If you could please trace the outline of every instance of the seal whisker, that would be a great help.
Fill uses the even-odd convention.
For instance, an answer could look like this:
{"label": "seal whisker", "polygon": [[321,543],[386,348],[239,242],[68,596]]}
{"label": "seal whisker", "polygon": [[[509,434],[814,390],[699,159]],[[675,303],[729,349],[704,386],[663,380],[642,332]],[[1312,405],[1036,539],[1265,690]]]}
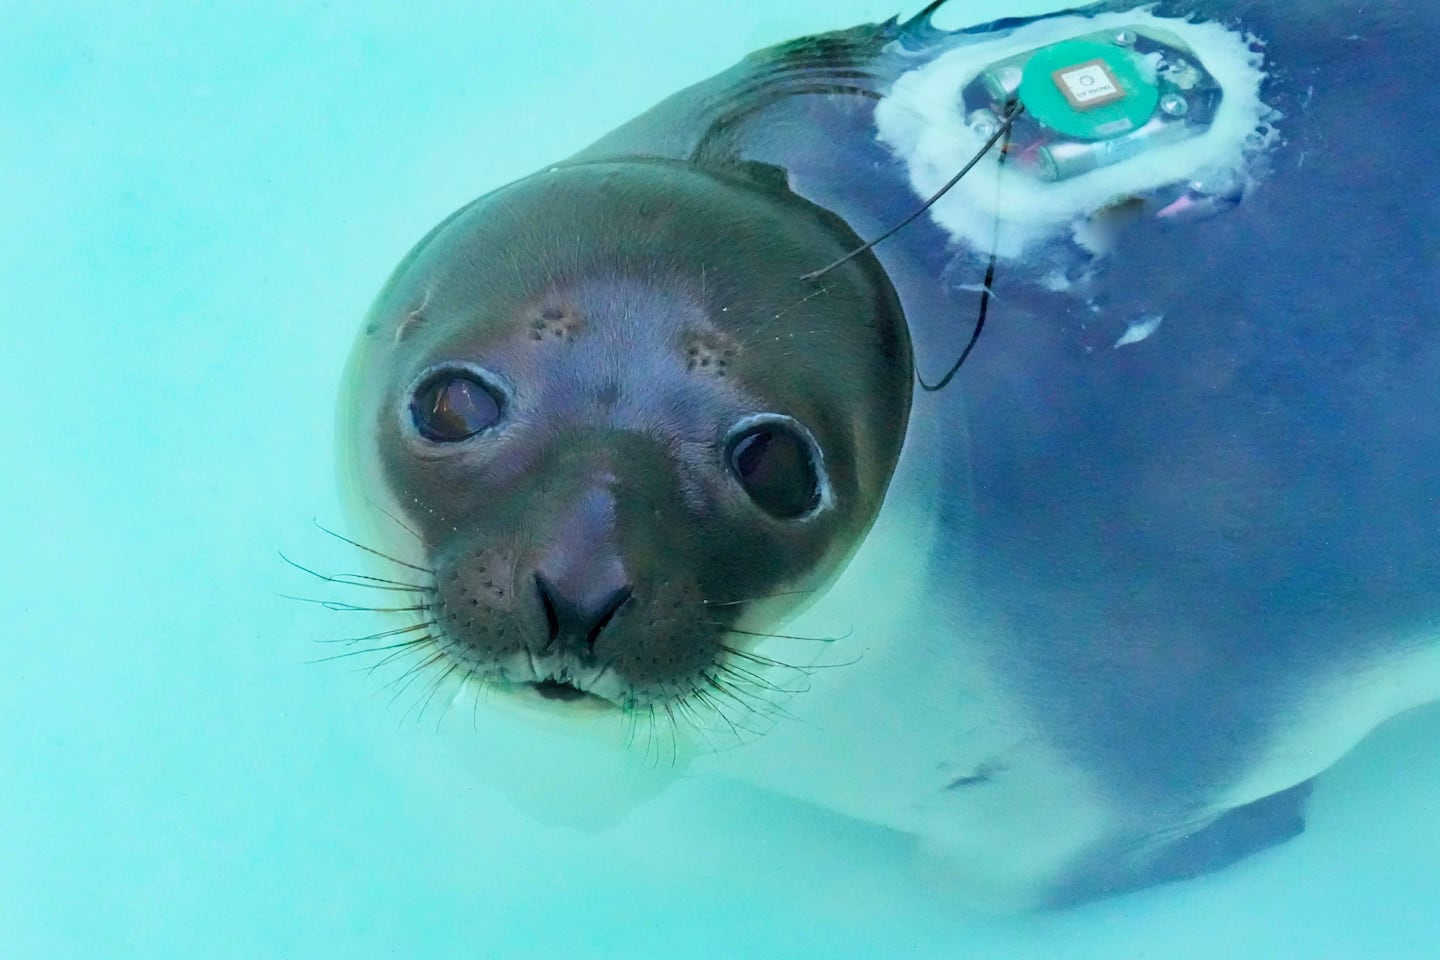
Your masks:
{"label": "seal whisker", "polygon": [[387,651],[413,647],[427,642],[433,639],[429,634],[418,638],[413,638],[391,644],[348,651],[328,656],[305,661],[306,664],[319,664],[363,655],[379,653]]}
{"label": "seal whisker", "polygon": [[790,696],[805,692],[807,688],[794,689],[782,687],[772,681],[743,670],[738,670],[728,665],[719,664],[714,667],[717,684],[722,676],[729,680],[731,685],[724,688],[740,698],[754,698],[767,706],[779,706],[776,702],[770,699],[770,694],[779,694]]}
{"label": "seal whisker", "polygon": [[[737,702],[746,715],[761,717],[763,726],[751,725],[742,718],[732,717],[724,702],[697,684],[687,697],[702,705],[722,722],[730,731],[732,739],[728,749],[738,748],[766,734],[774,725],[775,719],[741,702]],[[708,687],[711,678],[702,674],[701,678]]]}
{"label": "seal whisker", "polygon": [[716,730],[715,724],[704,722],[699,707],[704,706],[726,723],[739,743],[738,729],[712,704],[705,701],[702,690],[697,686],[693,686],[675,702],[678,710],[683,713],[714,755],[719,755],[720,747],[707,735],[707,731]]}
{"label": "seal whisker", "polygon": [[[371,678],[382,668],[393,662],[399,661],[406,657],[425,653],[426,649],[423,644],[418,643],[391,652],[381,659],[367,668],[359,669],[355,672],[361,672],[367,678]],[[385,689],[384,685],[380,689]]]}
{"label": "seal whisker", "polygon": [[[472,684],[482,687],[484,684],[484,679],[477,678],[479,673],[474,666],[469,666],[464,676],[459,677],[459,688],[462,692],[467,691]],[[473,725],[477,719],[473,711],[469,716],[469,720]],[[455,694],[455,699],[459,699],[459,694]],[[454,704],[454,699],[451,700],[452,704]]]}
{"label": "seal whisker", "polygon": [[[655,730],[657,718],[654,704],[647,704],[647,732],[645,749],[641,760],[653,769],[659,765],[659,751]],[[650,758],[652,746],[656,752],[653,767]]]}
{"label": "seal whisker", "polygon": [[[491,686],[487,678],[482,674],[474,684],[474,694],[472,698],[472,732],[478,732],[479,728],[478,715],[480,703],[482,695],[488,692]],[[473,668],[464,681],[468,684],[476,676]]]}
{"label": "seal whisker", "polygon": [[622,743],[623,748],[627,750],[631,749],[634,743],[635,732],[637,725],[636,712],[628,705],[623,705],[622,709],[625,725],[625,731]]}
{"label": "seal whisker", "polygon": [[726,684],[726,689],[750,711],[769,716],[773,707],[778,705],[778,700],[793,695],[794,691],[785,691],[771,683],[760,683],[722,667],[716,667],[714,673],[718,683],[722,677]]}
{"label": "seal whisker", "polygon": [[[734,732],[738,743],[743,741],[740,731],[756,736],[763,736],[766,731],[753,728],[731,718],[717,699],[705,691],[698,688],[692,694],[712,709]],[[719,686],[713,677],[707,674],[702,677],[708,685],[732,700],[749,714],[761,716],[770,721],[773,727],[774,715],[757,710],[754,706],[747,704]]]}
{"label": "seal whisker", "polygon": [[357,643],[386,638],[425,629],[435,625],[439,622],[433,619],[357,637],[317,640],[313,642],[328,644],[341,643],[352,645]]}
{"label": "seal whisker", "polygon": [[336,531],[330,529],[319,523],[318,519],[312,519],[313,524],[323,532],[362,551],[400,566],[424,573],[434,575],[433,569],[405,561],[379,550],[363,544]]}
{"label": "seal whisker", "polygon": [[850,633],[835,637],[820,637],[752,631],[727,626],[723,623],[716,621],[702,621],[700,623],[716,626],[724,627],[727,632],[752,637],[797,640],[824,643],[831,643],[850,638]]}
{"label": "seal whisker", "polygon": [[754,652],[721,644],[721,649],[735,657],[753,662],[759,665],[770,666],[793,670],[809,676],[813,675],[813,671],[840,668],[853,665],[863,659],[863,654],[858,654],[850,660],[834,663],[812,663],[803,667],[763,656]]}
{"label": "seal whisker", "polygon": [[293,567],[322,581],[341,585],[383,590],[393,590],[405,592],[421,592],[432,593],[436,590],[433,585],[415,584],[363,574],[347,574],[327,575],[305,566],[289,558],[282,552],[276,551],[283,561]]}
{"label": "seal whisker", "polygon": [[647,760],[649,755],[650,745],[654,746],[654,758],[652,764],[652,770],[660,766],[662,755],[661,737],[660,733],[661,719],[655,705],[651,704],[649,710],[649,742],[647,746]]}
{"label": "seal whisker", "polygon": [[712,755],[718,756],[720,751],[707,735],[705,726],[694,713],[693,707],[690,701],[690,694],[687,694],[674,702],[675,710],[680,714],[694,731],[705,743]]}
{"label": "seal whisker", "polygon": [[[748,712],[756,712],[754,706],[741,698],[736,692],[731,690],[713,674],[707,672],[703,674],[703,678],[709,686],[719,694],[732,700]],[[769,701],[761,701],[769,706]]]}
{"label": "seal whisker", "polygon": [[[389,654],[365,670],[366,676],[373,676],[378,670],[392,662],[409,654],[424,653],[424,648],[418,644],[412,647],[399,649]],[[400,676],[390,681],[380,689],[384,689],[404,678],[404,673]],[[426,639],[433,641],[437,639],[432,635],[427,635]]]}
{"label": "seal whisker", "polygon": [[809,668],[782,661],[747,650],[730,646],[722,643],[720,649],[731,656],[761,666],[792,670],[809,676]]}
{"label": "seal whisker", "polygon": [[738,685],[734,690],[714,674],[706,674],[706,681],[715,691],[731,700],[747,713],[758,716],[772,725],[780,719],[799,721],[796,717],[785,709],[783,704],[771,699],[764,694],[740,689]]}
{"label": "seal whisker", "polygon": [[366,606],[342,601],[308,597],[286,594],[279,594],[282,598],[299,602],[317,605],[333,611],[342,612],[400,613],[422,611],[428,608],[429,604],[421,604],[399,607],[382,607]]}
{"label": "seal whisker", "polygon": [[[785,687],[751,671],[731,664],[721,664],[716,667],[719,673],[745,684],[767,691],[789,695],[797,695],[808,691],[808,686],[802,686],[798,688]],[[805,673],[795,668],[796,672]]]}
{"label": "seal whisker", "polygon": [[[423,544],[423,538],[420,533],[410,526],[397,516],[370,497],[366,497],[365,500],[371,507],[392,521],[403,530],[411,535],[419,542]],[[427,291],[427,300],[429,295]]]}
{"label": "seal whisker", "polygon": [[[434,676],[428,669],[433,666],[438,668],[442,664],[435,658],[431,658],[416,667],[411,673],[411,680],[398,690],[389,703],[393,706],[400,695],[424,675]],[[411,701],[400,714],[398,723],[402,725],[409,720],[411,713],[419,706],[420,710],[416,712],[415,719],[417,723],[422,719],[424,707],[420,705],[425,701],[425,687],[422,686],[420,693]]]}
{"label": "seal whisker", "polygon": [[648,707],[644,714],[640,711],[635,711],[635,733],[639,734],[639,723],[643,714],[645,718],[645,748],[640,758],[649,764],[649,747],[655,739],[655,707]]}
{"label": "seal whisker", "polygon": [[[421,663],[414,665],[399,677],[384,686],[388,689],[403,680],[403,684],[396,689],[388,702],[388,706],[393,706],[396,701],[404,694],[421,674],[431,667],[446,660],[447,656],[444,647],[435,651]],[[409,711],[402,715],[402,723]]]}
{"label": "seal whisker", "polygon": [[[638,734],[640,723],[641,712],[637,710],[633,714],[635,721],[633,727],[635,732]],[[646,745],[642,755],[642,761],[648,763],[648,757],[650,736],[647,732],[646,741]],[[633,746],[633,739],[630,745]],[[651,721],[653,726],[653,717]]]}
{"label": "seal whisker", "polygon": [[721,607],[743,605],[763,600],[774,599],[790,596],[797,596],[811,594],[814,590],[792,590],[766,594],[761,594],[753,597],[724,601],[702,600],[702,605],[709,607]]}
{"label": "seal whisker", "polygon": [[372,589],[414,593],[418,592],[433,593],[435,589],[430,586],[411,584],[394,581],[390,581],[366,575],[350,574],[343,574],[325,578],[329,581],[340,585],[353,586]]}
{"label": "seal whisker", "polygon": [[668,730],[670,735],[671,751],[671,757],[670,766],[674,767],[678,761],[679,751],[679,743],[676,729],[677,723],[671,701],[666,701],[662,705],[668,720]]}
{"label": "seal whisker", "polygon": [[730,663],[719,663],[715,665],[718,672],[762,689],[769,690],[775,690],[779,689],[777,684],[762,675]]}
{"label": "seal whisker", "polygon": [[[647,723],[646,747],[643,756],[643,760],[650,769],[658,769],[661,763],[663,755],[662,738],[660,728],[664,725],[659,710],[665,708],[664,704],[651,702],[646,705]],[[673,715],[671,719],[670,732],[673,738]]]}
{"label": "seal whisker", "polygon": [[713,700],[707,697],[703,690],[696,687],[687,696],[695,699],[704,704],[726,724],[737,742],[744,742],[738,727]]}
{"label": "seal whisker", "polygon": [[[429,708],[435,697],[445,683],[455,672],[461,668],[459,663],[451,659],[449,667],[428,685],[423,704],[415,716],[417,722],[423,719],[424,714]],[[443,703],[439,716],[436,720],[435,729],[438,731],[449,708],[451,700],[447,699]]]}

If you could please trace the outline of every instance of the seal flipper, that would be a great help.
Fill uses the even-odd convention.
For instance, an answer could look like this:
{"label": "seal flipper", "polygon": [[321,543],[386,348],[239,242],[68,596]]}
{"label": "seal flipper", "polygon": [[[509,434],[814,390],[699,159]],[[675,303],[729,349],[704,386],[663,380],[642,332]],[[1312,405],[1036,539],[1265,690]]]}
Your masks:
{"label": "seal flipper", "polygon": [[1141,868],[1124,875],[1116,875],[1116,868],[1126,858],[1111,856],[1088,864],[1072,883],[1060,888],[1051,902],[1051,906],[1068,906],[1164,883],[1187,880],[1220,870],[1261,851],[1299,837],[1305,830],[1304,808],[1315,782],[1311,779],[1244,805],[1226,811],[1209,824],[1194,832],[1166,842],[1157,856]]}
{"label": "seal flipper", "polygon": [[1226,867],[1252,854],[1299,836],[1305,830],[1304,807],[1315,783],[1314,777],[1289,788],[1227,811],[1203,829],[1171,844],[1138,882],[1141,887],[1174,880],[1188,879]]}
{"label": "seal flipper", "polygon": [[1057,886],[1047,903],[1053,907],[1071,907],[1100,898],[1206,875],[1242,861],[1252,854],[1294,839],[1305,831],[1305,805],[1316,782],[1311,779],[1226,811],[1199,830],[1166,839],[1147,863],[1136,867],[1133,857],[1112,851],[1091,857],[1071,871],[1071,880]]}

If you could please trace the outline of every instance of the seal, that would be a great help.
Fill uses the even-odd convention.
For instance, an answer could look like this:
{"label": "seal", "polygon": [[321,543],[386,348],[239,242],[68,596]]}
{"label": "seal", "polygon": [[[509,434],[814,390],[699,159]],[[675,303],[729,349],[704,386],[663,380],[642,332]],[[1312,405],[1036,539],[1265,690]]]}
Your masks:
{"label": "seal", "polygon": [[[935,25],[938,2],[917,17],[791,41],[676,95],[564,163],[481,198],[436,228],[395,271],[360,335],[340,401],[342,474],[365,542],[414,569],[412,642],[424,664],[566,716],[643,715],[697,735],[694,763],[912,834],[948,858],[959,898],[982,907],[1022,909],[1070,903],[1211,871],[1299,834],[1311,781],[1386,718],[1440,697],[1440,430],[1430,412],[1440,398],[1440,288],[1434,262],[1440,195],[1425,174],[1438,8],[1384,0],[1358,11],[1328,0],[1298,10],[1274,0],[1165,0],[1140,8],[1122,2],[949,32]],[[717,730],[743,745],[706,751]]]}

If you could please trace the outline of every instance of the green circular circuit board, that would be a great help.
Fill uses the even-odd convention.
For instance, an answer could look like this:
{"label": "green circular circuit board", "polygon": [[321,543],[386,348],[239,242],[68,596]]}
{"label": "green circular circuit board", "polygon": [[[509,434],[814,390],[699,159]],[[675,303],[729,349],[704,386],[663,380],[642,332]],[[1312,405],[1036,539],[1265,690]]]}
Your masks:
{"label": "green circular circuit board", "polygon": [[1039,122],[1063,135],[1088,140],[1099,140],[1123,135],[1145,124],[1154,113],[1161,93],[1157,85],[1145,77],[1132,52],[1122,46],[1086,40],[1071,40],[1040,49],[1026,62],[1018,93],[1022,105]]}

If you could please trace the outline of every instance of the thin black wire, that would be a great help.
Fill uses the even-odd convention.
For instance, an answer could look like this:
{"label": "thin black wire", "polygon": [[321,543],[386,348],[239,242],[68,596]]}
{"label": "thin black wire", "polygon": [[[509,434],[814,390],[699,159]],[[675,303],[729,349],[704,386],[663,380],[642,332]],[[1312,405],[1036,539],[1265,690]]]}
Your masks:
{"label": "thin black wire", "polygon": [[[999,215],[997,210],[995,227],[996,237],[992,241],[992,248],[984,278],[976,323],[968,342],[958,359],[941,379],[933,385],[926,383],[917,365],[915,369],[916,381],[925,392],[938,392],[948,385],[966,361],[978,341],[986,321],[998,256]],[[997,167],[1002,167],[1008,154],[1010,126],[1023,107],[1017,103],[1016,107],[1009,113],[1002,131],[997,131],[997,136],[1003,131],[1004,139]],[[993,136],[980,155],[989,150],[995,141]],[[972,166],[979,159],[978,155],[967,167]],[[946,188],[958,181],[958,176]]]}
{"label": "thin black wire", "polygon": [[[1017,101],[1003,119],[1002,123],[975,155],[942,187],[908,216],[881,235],[821,268],[800,276],[801,280],[814,280],[871,249],[907,226],[926,211],[961,180],[1003,137],[1008,148],[1010,131],[1016,119],[1024,110],[1024,106]],[[1001,160],[1002,164],[1004,157],[1003,147]]]}

